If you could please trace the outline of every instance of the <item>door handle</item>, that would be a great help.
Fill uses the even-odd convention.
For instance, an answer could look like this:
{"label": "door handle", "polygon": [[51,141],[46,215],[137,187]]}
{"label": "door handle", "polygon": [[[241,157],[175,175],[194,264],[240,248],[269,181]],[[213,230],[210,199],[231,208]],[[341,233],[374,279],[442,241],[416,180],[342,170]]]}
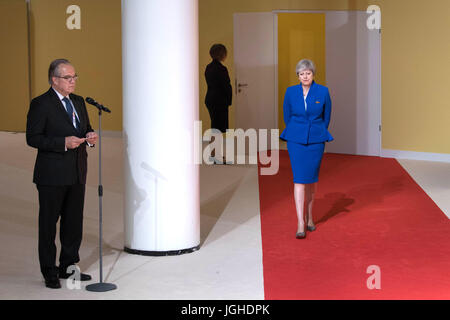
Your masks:
{"label": "door handle", "polygon": [[241,87],[246,87],[249,85],[245,83],[239,83],[238,86],[238,92],[241,92]]}

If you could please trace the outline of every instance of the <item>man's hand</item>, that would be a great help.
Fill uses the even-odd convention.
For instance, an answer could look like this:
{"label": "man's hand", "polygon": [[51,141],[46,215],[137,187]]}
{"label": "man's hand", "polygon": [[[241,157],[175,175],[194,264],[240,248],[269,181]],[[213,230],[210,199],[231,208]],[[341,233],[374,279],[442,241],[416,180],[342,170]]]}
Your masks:
{"label": "man's hand", "polygon": [[86,139],[89,144],[92,145],[96,144],[98,137],[98,136],[96,132],[88,132],[86,135]]}
{"label": "man's hand", "polygon": [[68,136],[70,137],[65,137],[65,144],[67,149],[73,149],[77,148],[80,144],[84,143],[86,139],[84,138],[79,138],[75,136]]}

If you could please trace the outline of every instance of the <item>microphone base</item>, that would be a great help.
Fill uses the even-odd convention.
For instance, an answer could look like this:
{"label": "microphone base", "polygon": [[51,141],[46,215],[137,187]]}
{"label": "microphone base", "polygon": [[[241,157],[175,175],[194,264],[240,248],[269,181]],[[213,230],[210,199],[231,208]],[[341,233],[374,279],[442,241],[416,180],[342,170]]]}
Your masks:
{"label": "microphone base", "polygon": [[104,292],[113,290],[117,289],[117,286],[115,284],[107,283],[99,282],[101,283],[96,283],[85,286],[87,291],[96,292]]}

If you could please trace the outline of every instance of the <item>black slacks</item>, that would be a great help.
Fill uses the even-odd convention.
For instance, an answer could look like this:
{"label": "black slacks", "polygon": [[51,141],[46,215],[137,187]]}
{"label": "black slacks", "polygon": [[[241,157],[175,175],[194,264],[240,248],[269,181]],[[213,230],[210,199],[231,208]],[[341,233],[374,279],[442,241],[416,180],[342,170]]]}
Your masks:
{"label": "black slacks", "polygon": [[54,274],[59,271],[56,265],[56,247],[55,243],[57,222],[60,216],[60,234],[61,250],[59,260],[59,268],[66,268],[70,265],[79,262],[79,250],[81,243],[82,235],[85,188],[85,184],[76,184],[67,186],[51,186],[37,185],[39,196],[39,239],[38,246],[40,266],[42,274],[46,277]]}
{"label": "black slacks", "polygon": [[228,108],[227,106],[211,106],[207,105],[207,109],[208,109],[211,121],[211,127],[212,129],[216,129],[222,132],[224,134],[229,127],[229,123]]}

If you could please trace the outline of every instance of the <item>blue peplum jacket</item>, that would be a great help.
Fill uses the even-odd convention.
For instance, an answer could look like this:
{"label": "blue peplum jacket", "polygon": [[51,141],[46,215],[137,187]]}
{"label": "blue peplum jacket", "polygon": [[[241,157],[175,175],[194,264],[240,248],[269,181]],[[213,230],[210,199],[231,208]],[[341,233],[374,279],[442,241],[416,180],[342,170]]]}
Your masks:
{"label": "blue peplum jacket", "polygon": [[279,137],[283,140],[297,143],[306,144],[328,142],[334,140],[328,129],[331,113],[331,108],[332,104],[328,88],[324,86],[317,84],[313,81],[309,90],[306,100],[307,106],[306,111],[303,96],[303,90],[301,84],[293,86],[287,88],[285,95],[283,107],[284,117],[286,128]]}

